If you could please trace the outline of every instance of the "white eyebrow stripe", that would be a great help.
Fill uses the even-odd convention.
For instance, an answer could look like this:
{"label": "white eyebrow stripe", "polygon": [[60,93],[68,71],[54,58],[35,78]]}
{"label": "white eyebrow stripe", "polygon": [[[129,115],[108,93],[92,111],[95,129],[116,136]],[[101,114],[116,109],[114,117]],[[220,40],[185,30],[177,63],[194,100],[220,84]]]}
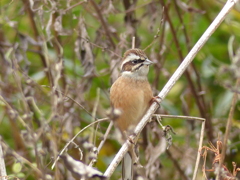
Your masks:
{"label": "white eyebrow stripe", "polygon": [[131,53],[131,55],[130,53],[122,63],[121,68],[122,70],[122,67],[125,63],[135,59],[140,59],[140,56],[139,56],[135,54]]}

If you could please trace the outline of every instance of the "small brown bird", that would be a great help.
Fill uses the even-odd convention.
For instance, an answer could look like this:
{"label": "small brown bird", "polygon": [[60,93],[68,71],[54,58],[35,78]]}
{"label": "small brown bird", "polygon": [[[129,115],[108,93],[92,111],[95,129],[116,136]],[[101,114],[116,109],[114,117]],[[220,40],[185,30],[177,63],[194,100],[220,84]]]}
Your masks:
{"label": "small brown bird", "polygon": [[[153,94],[147,77],[149,70],[149,65],[153,63],[148,59],[146,55],[142,50],[138,49],[131,49],[126,51],[123,57],[121,67],[121,76],[115,81],[110,90],[110,97],[112,108],[120,111],[119,115],[114,121],[115,125],[121,131],[123,139],[126,140],[127,136],[131,135],[135,127],[139,122],[150,106],[153,99]],[[133,170],[132,153],[127,153],[123,159],[122,165],[123,177],[121,177],[125,180],[131,180],[133,177]]]}

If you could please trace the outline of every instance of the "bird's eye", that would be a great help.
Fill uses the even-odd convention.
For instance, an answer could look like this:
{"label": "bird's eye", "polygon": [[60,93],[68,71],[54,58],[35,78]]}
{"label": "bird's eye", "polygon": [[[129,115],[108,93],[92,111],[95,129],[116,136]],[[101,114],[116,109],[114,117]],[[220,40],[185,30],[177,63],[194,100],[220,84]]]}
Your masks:
{"label": "bird's eye", "polygon": [[140,61],[136,59],[131,62],[134,64],[136,64]]}
{"label": "bird's eye", "polygon": [[146,60],[136,59],[131,61],[133,65],[134,64],[141,63],[145,61]]}

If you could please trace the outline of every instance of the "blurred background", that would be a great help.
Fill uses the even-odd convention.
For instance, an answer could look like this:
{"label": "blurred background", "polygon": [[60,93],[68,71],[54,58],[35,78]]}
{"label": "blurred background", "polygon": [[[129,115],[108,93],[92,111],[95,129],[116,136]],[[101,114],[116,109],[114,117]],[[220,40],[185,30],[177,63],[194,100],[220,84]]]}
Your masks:
{"label": "blurred background", "polygon": [[[98,119],[107,118],[106,111],[110,108],[109,95],[109,88],[119,75],[119,67],[123,53],[131,47],[132,37],[136,38],[135,46],[145,51],[147,55],[155,64],[150,67],[149,80],[155,95],[157,95],[177,68],[181,62],[214,19],[226,2],[222,0],[116,0],[85,0],[81,1],[73,0],[66,1],[60,0],[20,0],[16,1],[0,0],[0,135],[8,179],[75,179],[62,160],[58,161],[54,169],[50,168],[62,149],[78,132],[91,123]],[[231,173],[233,169],[232,162],[236,162],[240,168],[240,116],[239,87],[236,82],[240,77],[240,7],[238,3],[197,55],[185,74],[180,78],[163,101],[157,113],[172,115],[182,115],[206,118],[206,126],[203,145],[208,147],[210,141],[215,147],[217,141],[222,141],[226,128],[230,107],[235,107],[226,156],[224,164]],[[161,124],[171,126],[176,134],[171,134],[172,145],[167,151],[161,152],[163,131],[156,121],[149,123],[143,137],[139,139],[141,165],[146,166],[146,179],[191,179],[198,151],[198,145],[201,126],[201,122],[174,118],[169,119],[163,118]],[[113,128],[108,136],[107,140],[98,155],[94,154],[94,148],[98,146],[103,137],[110,122],[109,120],[88,128],[77,136],[73,143],[68,146],[67,153],[76,160],[80,160],[87,165],[92,159],[96,159],[95,167],[103,173],[121,146]],[[206,161],[206,169],[211,169],[215,156],[213,152],[209,151]],[[198,175],[198,179],[203,179],[202,166],[205,160],[201,158]],[[118,179],[122,176],[120,166],[114,173],[111,179]],[[206,172],[208,179],[215,178],[214,172]],[[235,105],[231,106],[234,93],[238,94]],[[142,177],[141,172],[137,172],[139,178]],[[152,154],[156,156],[151,159]]]}

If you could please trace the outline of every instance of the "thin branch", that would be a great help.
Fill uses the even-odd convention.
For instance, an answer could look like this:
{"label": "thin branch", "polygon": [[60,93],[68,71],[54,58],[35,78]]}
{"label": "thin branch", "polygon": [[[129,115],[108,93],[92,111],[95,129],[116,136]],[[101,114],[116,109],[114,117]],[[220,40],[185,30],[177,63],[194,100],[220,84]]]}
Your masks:
{"label": "thin branch", "polygon": [[0,179],[2,180],[6,180],[8,178],[4,178],[7,177],[6,169],[5,164],[3,152],[1,142],[2,141],[1,138],[2,139],[0,135]]}
{"label": "thin branch", "polygon": [[[191,49],[189,37],[187,33],[187,30],[183,20],[182,16],[184,12],[180,12],[179,8],[176,1],[172,1],[174,2],[174,6],[178,15],[180,21],[185,39],[187,47],[187,51],[190,51]],[[202,92],[202,90],[201,79],[198,71],[194,63],[192,63],[192,67],[196,76],[196,83],[198,87],[198,92]],[[207,107],[205,109],[206,112],[206,109],[210,109],[206,106],[209,106],[205,103],[204,96],[199,96],[200,100],[202,101],[203,107]],[[210,119],[210,117],[207,118]]]}
{"label": "thin branch", "polygon": [[[43,174],[41,170],[34,165],[35,164],[31,162],[25,158],[21,156],[16,152],[12,150],[11,150],[7,152],[10,152],[8,153],[14,156],[17,160],[23,164],[25,164],[30,167],[31,167],[34,172],[41,178],[43,177]],[[10,149],[8,145],[4,142],[2,141],[1,143],[3,148],[5,149],[9,148]]]}
{"label": "thin branch", "polygon": [[132,49],[136,48],[135,47],[135,37],[133,37],[132,40]]}
{"label": "thin branch", "polygon": [[88,125],[81,130],[67,143],[59,154],[55,161],[54,162],[51,168],[53,169],[54,168],[56,163],[59,159],[59,158],[71,143],[73,143],[73,139],[74,141],[76,137],[85,130],[91,126],[97,123],[109,120],[108,118],[102,118],[104,119],[100,119],[93,122]]}
{"label": "thin branch", "polygon": [[171,160],[172,160],[173,164],[178,171],[180,175],[181,179],[186,180],[188,180],[188,178],[185,174],[183,170],[181,169],[180,165],[176,159],[174,159],[170,151],[166,151],[166,153]]}
{"label": "thin branch", "polygon": [[[192,79],[190,74],[188,70],[186,70],[185,74],[189,85],[192,93],[195,99],[200,113],[203,118],[207,119],[207,132],[209,140],[211,141],[213,138],[211,121],[210,121],[209,117],[206,116],[205,107],[206,105],[200,102],[200,99],[197,92],[196,87],[195,87]],[[160,0],[160,2],[165,8],[165,16],[167,21],[168,21],[170,28],[170,29],[172,33],[174,42],[177,49],[178,55],[180,59],[179,59],[182,63],[183,55],[180,46],[177,36],[177,34],[175,30],[171,19],[168,11],[168,7],[165,5],[164,0]]]}
{"label": "thin branch", "polygon": [[[60,91],[56,89],[55,90],[55,91],[60,93],[65,97],[69,98],[71,100],[80,107],[91,117],[92,117],[92,114],[82,105],[72,98],[64,93],[65,92]],[[50,87],[45,85],[41,85],[41,87],[43,87],[52,88]],[[1,95],[0,97],[1,99]]]}
{"label": "thin branch", "polygon": [[204,134],[205,124],[205,119],[202,123],[202,125],[200,135],[199,145],[197,157],[195,165],[195,167],[192,180],[195,180],[196,178],[199,164],[201,155],[200,152],[200,151],[202,147]]}
{"label": "thin branch", "polygon": [[66,12],[77,6],[87,2],[86,0],[82,1],[81,1],[69,7],[65,10],[64,11]]}
{"label": "thin branch", "polygon": [[[167,83],[159,94],[158,96],[159,98],[159,103],[161,102],[172,88],[176,82],[181,76],[192,61],[193,59],[200,50],[202,47],[214,32],[224,19],[229,12],[238,1],[239,0],[228,0],[226,4],[218,15],[212,23],[204,33],[183,61],[175,72]],[[128,139],[122,146],[122,147],[117,154],[107,169],[104,174],[105,176],[110,177],[128,150],[128,147],[129,149],[131,143],[130,143]],[[134,141],[148,122],[152,114],[157,110],[159,106],[158,103],[154,102],[149,109],[142,119],[136,127],[134,131],[134,135],[131,135],[131,139]]]}
{"label": "thin branch", "polygon": [[103,139],[99,145],[98,150],[99,153],[103,145],[106,140],[109,133],[113,126],[113,121],[111,121],[109,125],[103,138]]}
{"label": "thin branch", "polygon": [[17,111],[13,109],[9,103],[0,95],[0,101],[2,101],[7,107],[11,112],[11,113],[15,113],[14,114],[21,124],[25,127],[26,127],[27,130],[30,131],[32,130],[30,128],[21,117]]}
{"label": "thin branch", "polygon": [[[97,88],[97,95],[95,103],[93,108],[92,115],[92,121],[93,123],[95,119],[96,121],[96,116],[98,105],[99,107],[100,93],[100,88]],[[92,127],[92,132],[90,136],[90,143],[94,144],[95,146],[96,142],[97,132],[99,125],[98,123],[97,125],[96,125]]]}
{"label": "thin branch", "polygon": [[205,119],[203,118],[190,116],[186,116],[172,115],[157,114],[153,114],[152,116],[154,117],[155,116],[161,116],[161,118],[176,118],[181,119],[192,120],[205,121]]}
{"label": "thin branch", "polygon": [[[205,123],[206,119],[197,117],[187,116],[170,115],[157,114],[153,114],[153,116],[160,116],[162,118],[174,118],[190,120],[197,120],[202,122],[200,136],[199,141],[199,145],[198,149],[197,158],[196,160],[194,172],[192,180],[195,180],[196,178],[197,173],[200,160],[201,155],[199,154],[201,153],[199,153],[202,147],[204,135]],[[180,174],[182,174],[181,171],[181,169],[179,169]],[[170,155],[172,154],[167,154]]]}
{"label": "thin branch", "polygon": [[[219,164],[218,172],[217,176],[217,180],[219,180],[221,176],[221,171],[220,171],[224,161],[226,153],[227,147],[227,143],[228,139],[231,129],[232,125],[232,121],[233,117],[236,104],[238,97],[238,93],[235,92],[232,98],[231,107],[229,113],[228,119],[227,121],[226,130],[223,143],[221,158]],[[236,88],[239,87],[240,83],[240,78],[238,78],[236,84]]]}
{"label": "thin branch", "polygon": [[191,50],[190,42],[187,32],[186,27],[183,20],[182,16],[184,12],[180,12],[179,8],[176,1],[173,1],[174,6],[180,22],[185,39],[188,52],[189,51]]}
{"label": "thin branch", "polygon": [[151,2],[147,2],[142,4],[138,6],[131,7],[126,10],[122,12],[119,13],[123,13],[126,14],[137,10],[145,7],[146,6],[150,5],[151,4],[156,2],[153,1],[149,1]]}
{"label": "thin branch", "polygon": [[85,43],[90,43],[92,46],[102,49],[102,51],[106,51],[111,53],[120,58],[121,58],[121,55],[120,55],[106,47],[101,46],[90,41],[90,40],[80,36],[80,38],[85,40],[87,42]]}
{"label": "thin branch", "polygon": [[[113,126],[113,121],[110,121],[110,123],[107,129],[105,134],[104,134],[103,138],[98,147],[97,152],[98,153],[99,153],[105,142],[107,138],[109,133]],[[95,159],[91,159],[93,160],[89,163],[89,166],[93,166],[93,165],[95,161]]]}
{"label": "thin branch", "polygon": [[[31,9],[29,0],[22,0],[23,3],[26,11],[28,14],[31,26],[31,29],[33,29],[34,37],[34,38],[38,43],[38,41],[40,37],[39,30],[38,32],[37,26],[34,19],[34,14]],[[46,57],[42,54],[44,54],[43,49],[42,47],[37,46],[37,51],[38,51],[42,52],[39,55],[41,60],[44,67],[45,69],[46,67],[47,71],[45,71],[50,84],[53,88],[54,85],[53,82],[53,78],[50,70],[48,66],[48,63]]]}
{"label": "thin branch", "polygon": [[90,1],[92,5],[96,11],[96,13],[97,13],[101,23],[105,31],[106,35],[108,38],[112,47],[112,49],[115,49],[115,45],[113,40],[112,39],[111,34],[109,30],[108,26],[105,21],[99,8],[98,7],[98,6],[94,0],[90,0]]}

